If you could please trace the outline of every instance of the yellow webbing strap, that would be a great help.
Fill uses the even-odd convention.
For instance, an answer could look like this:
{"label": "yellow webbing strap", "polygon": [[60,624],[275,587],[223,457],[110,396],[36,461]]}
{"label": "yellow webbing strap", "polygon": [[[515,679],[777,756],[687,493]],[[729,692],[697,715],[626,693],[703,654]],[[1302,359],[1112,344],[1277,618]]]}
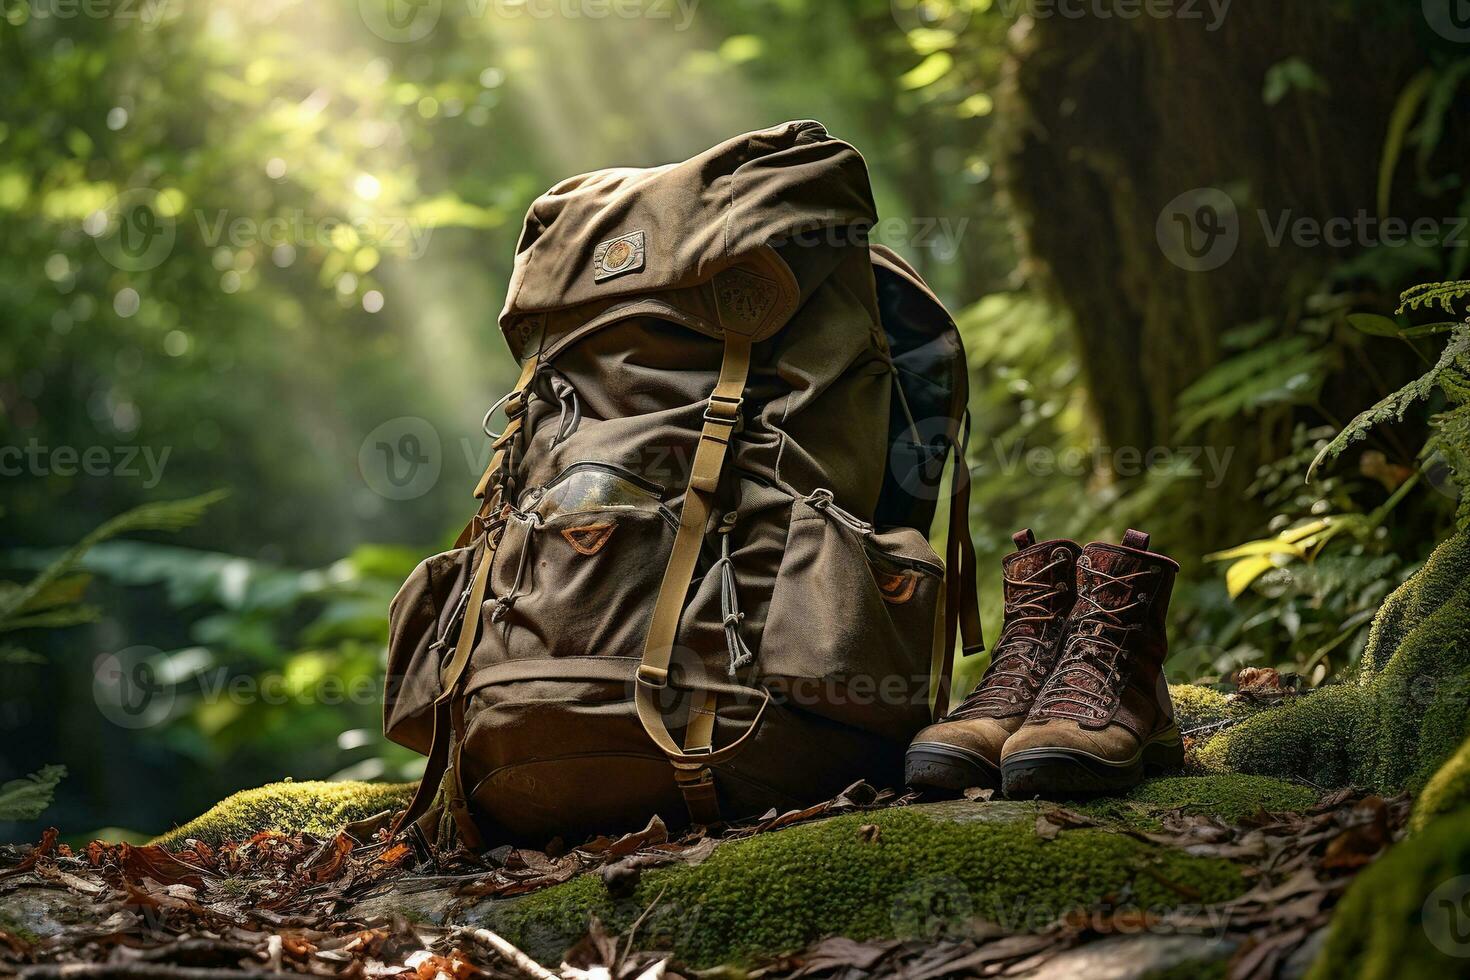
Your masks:
{"label": "yellow webbing strap", "polygon": [[[771,697],[763,688],[695,680],[684,685],[705,696],[707,706],[715,693],[758,694],[763,700],[747,730],[731,744],[717,750],[697,736],[686,750],[672,737],[658,702],[658,692],[667,687],[680,617],[692,582],[731,436],[738,422],[751,360],[751,338],[726,330],[719,379],[709,399],[680,516],[680,522],[661,583],[637,673],[635,705],[645,731],[676,768],[681,785],[701,783],[703,771],[733,757],[758,728]],[[707,719],[697,710],[691,712],[689,725],[713,725],[712,707]]]}

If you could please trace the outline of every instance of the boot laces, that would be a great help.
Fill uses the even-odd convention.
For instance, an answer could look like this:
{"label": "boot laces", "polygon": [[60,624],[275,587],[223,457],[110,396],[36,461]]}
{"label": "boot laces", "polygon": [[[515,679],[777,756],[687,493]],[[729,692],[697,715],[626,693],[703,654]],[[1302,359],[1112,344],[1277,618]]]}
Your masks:
{"label": "boot laces", "polygon": [[[1059,556],[1022,579],[1014,579],[1002,570],[1004,585],[1004,627],[988,667],[975,689],[949,714],[949,718],[962,718],[990,708],[1007,706],[1016,702],[1016,691],[1026,691],[1040,679],[1039,653],[1044,643],[1043,630],[1059,614],[1047,604],[1062,593],[1059,583],[1047,580],[1047,574],[1066,559]],[[1037,623],[1035,633],[1020,632],[1019,627],[1025,623]]]}
{"label": "boot laces", "polygon": [[[1155,569],[1147,568],[1116,575],[1088,566],[1088,573],[1096,578],[1087,588],[1079,590],[1073,614],[1073,627],[1052,677],[1054,681],[1043,690],[1037,708],[1043,711],[1066,701],[1097,714],[1100,700],[1106,704],[1115,694],[1118,680],[1128,655],[1126,642],[1130,633],[1138,629],[1138,624],[1127,621],[1126,614],[1145,605],[1148,595],[1135,591],[1134,580],[1154,577]],[[1131,600],[1111,609],[1097,601],[1096,594],[1106,588],[1122,586]]]}

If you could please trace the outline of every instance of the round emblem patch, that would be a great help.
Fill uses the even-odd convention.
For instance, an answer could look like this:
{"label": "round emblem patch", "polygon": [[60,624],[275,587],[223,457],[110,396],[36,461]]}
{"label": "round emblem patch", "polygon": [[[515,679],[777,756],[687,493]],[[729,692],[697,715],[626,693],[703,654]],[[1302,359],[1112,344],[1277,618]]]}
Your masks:
{"label": "round emblem patch", "polygon": [[618,271],[630,263],[634,256],[634,249],[627,240],[616,242],[610,246],[604,257],[604,264],[608,271]]}

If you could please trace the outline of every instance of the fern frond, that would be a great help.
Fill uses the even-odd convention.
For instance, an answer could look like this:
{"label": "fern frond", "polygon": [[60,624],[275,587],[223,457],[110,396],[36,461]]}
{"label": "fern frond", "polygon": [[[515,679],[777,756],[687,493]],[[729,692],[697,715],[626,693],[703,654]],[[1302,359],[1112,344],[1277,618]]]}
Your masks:
{"label": "fern frond", "polygon": [[[1411,405],[1426,398],[1445,381],[1457,384],[1466,365],[1461,363],[1462,358],[1470,358],[1470,324],[1460,324],[1454,332],[1436,364],[1427,372],[1386,397],[1354,418],[1333,440],[1318,453],[1308,470],[1307,481],[1311,481],[1317,468],[1325,461],[1335,458],[1354,443],[1364,438],[1369,430],[1381,424],[1402,421],[1405,413]],[[1466,291],[1470,291],[1470,281],[1463,284]]]}
{"label": "fern frond", "polygon": [[68,773],[64,765],[46,765],[38,772],[23,778],[8,781],[0,786],[0,821],[22,821],[36,819],[51,803],[57,786]]}
{"label": "fern frond", "polygon": [[1456,280],[1452,281],[1420,284],[1403,291],[1400,296],[1400,304],[1395,313],[1403,313],[1409,310],[1436,305],[1452,315],[1456,313],[1453,305],[1454,301],[1470,294],[1470,280]]}
{"label": "fern frond", "polygon": [[35,608],[31,605],[59,580],[73,570],[82,557],[96,544],[120,535],[141,531],[175,531],[197,523],[207,509],[227,495],[227,491],[216,491],[185,500],[144,504],[107,521],[74,545],[22,587],[0,594],[0,623],[7,622],[26,608]]}

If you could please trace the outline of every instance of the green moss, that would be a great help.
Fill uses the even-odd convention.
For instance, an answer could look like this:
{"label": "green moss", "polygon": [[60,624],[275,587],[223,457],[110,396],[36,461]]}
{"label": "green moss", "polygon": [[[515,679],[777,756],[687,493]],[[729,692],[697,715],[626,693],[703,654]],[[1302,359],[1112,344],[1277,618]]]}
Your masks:
{"label": "green moss", "polygon": [[1182,731],[1227,720],[1231,716],[1227,696],[1223,693],[1210,687],[1188,684],[1169,685],[1170,696],[1175,710],[1177,724]]}
{"label": "green moss", "polygon": [[1418,790],[1459,747],[1470,729],[1470,562],[1470,530],[1444,541],[1431,555],[1422,569],[1391,594],[1374,620],[1360,675],[1353,683],[1327,688],[1254,716],[1220,734],[1198,750],[1198,761],[1208,772],[1232,771],[1302,779],[1324,786],[1353,783],[1387,791]]}
{"label": "green moss", "polygon": [[1433,819],[1470,806],[1470,739],[1467,739],[1449,760],[1445,762],[1425,786],[1415,804],[1411,819],[1411,830],[1421,830]]}
{"label": "green moss", "polygon": [[[921,812],[901,808],[838,818],[722,845],[703,864],[654,870],[644,875],[632,895],[615,901],[593,875],[489,909],[486,923],[528,952],[552,962],[584,930],[591,914],[620,931],[657,900],[638,934],[640,943],[672,947],[694,967],[735,962],[795,949],[830,933],[858,939],[931,936],[980,918],[1018,929],[1039,928],[1067,911],[1125,893],[1144,907],[1165,908],[1184,902],[1222,902],[1244,890],[1239,867],[1223,860],[1195,857],[1104,830],[1073,830],[1047,842],[1035,836],[1033,822],[963,822],[934,819]],[[864,843],[858,831],[866,823],[879,827],[878,840]]]}
{"label": "green moss", "polygon": [[1197,753],[1198,764],[1209,773],[1245,773],[1285,779],[1304,779],[1318,786],[1338,786],[1351,782],[1361,754],[1360,724],[1366,711],[1367,694],[1359,687],[1349,685],[1328,687],[1249,717],[1202,746]]}
{"label": "green moss", "polygon": [[[1395,601],[1376,617],[1365,658],[1364,678],[1373,695],[1368,723],[1373,731],[1359,775],[1360,783],[1390,789],[1419,789],[1465,739],[1470,718],[1470,631],[1470,533],[1461,533],[1436,549],[1421,571],[1394,592]],[[1382,650],[1391,646],[1393,653],[1385,659]]]}
{"label": "green moss", "polygon": [[343,825],[407,803],[414,789],[413,784],[385,784],[358,782],[286,781],[239,792],[228,797],[200,816],[153,841],[168,847],[181,846],[186,839],[193,838],[215,845],[223,841],[244,839],[263,830],[292,834],[308,833],[320,836],[335,834]]}
{"label": "green moss", "polygon": [[1312,806],[1320,796],[1316,790],[1302,785],[1268,777],[1228,773],[1219,775],[1166,777],[1146,781],[1124,796],[1096,800],[1076,807],[1084,812],[1146,830],[1158,828],[1160,815],[1177,810],[1190,814],[1208,814],[1229,822],[1238,821],[1262,809],[1272,812],[1300,812]]}
{"label": "green moss", "polygon": [[0,931],[5,933],[29,945],[34,945],[44,938],[19,922],[4,914],[0,914]]}
{"label": "green moss", "polygon": [[1308,975],[1308,980],[1330,980],[1349,976],[1365,980],[1386,980],[1390,978],[1447,977],[1464,975],[1470,952],[1465,911],[1470,902],[1470,811],[1462,811],[1429,823],[1422,831],[1399,844],[1360,874],[1337,907],[1325,946]]}

